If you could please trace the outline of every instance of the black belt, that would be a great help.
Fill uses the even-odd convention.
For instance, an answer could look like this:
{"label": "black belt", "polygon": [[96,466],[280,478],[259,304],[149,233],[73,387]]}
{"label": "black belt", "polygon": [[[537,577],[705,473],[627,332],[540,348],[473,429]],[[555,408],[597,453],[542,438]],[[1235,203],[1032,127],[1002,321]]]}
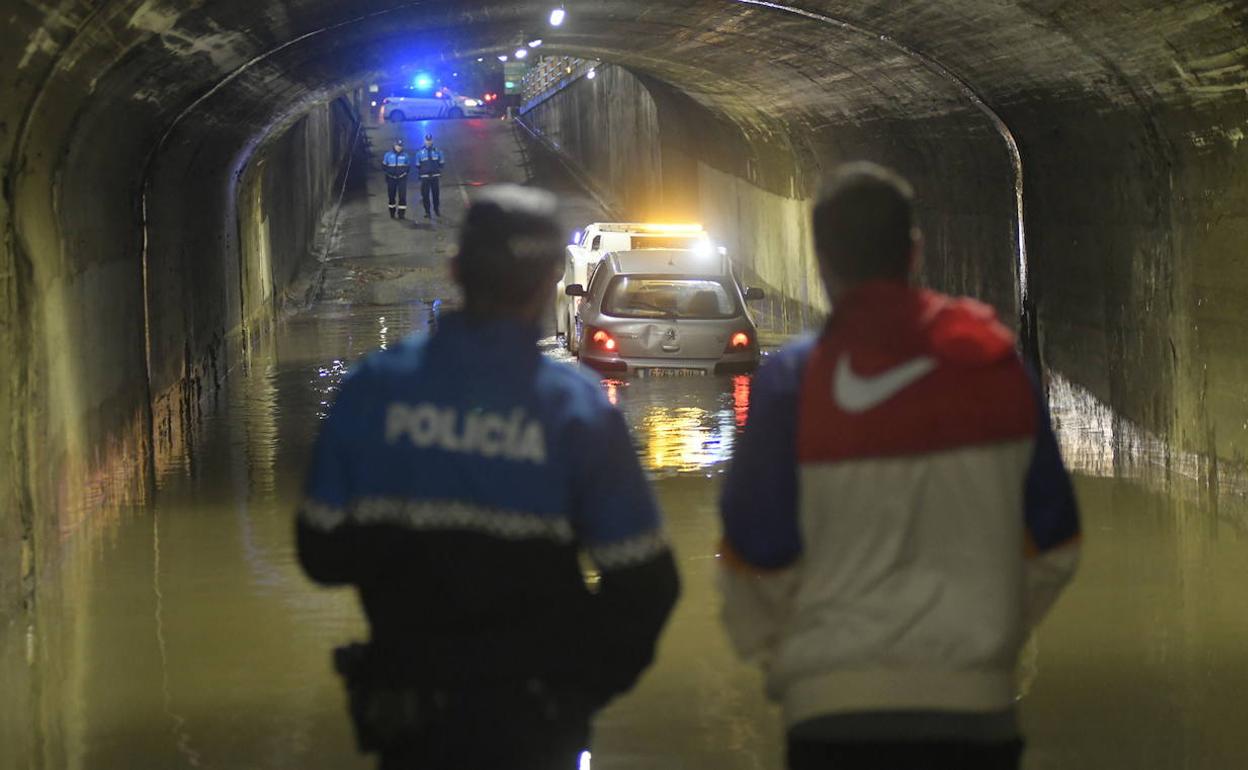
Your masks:
{"label": "black belt", "polygon": [[334,649],[334,667],[346,682],[358,748],[365,752],[376,752],[410,741],[413,737],[436,732],[439,725],[469,713],[530,714],[551,725],[586,722],[597,706],[578,693],[554,690],[538,677],[508,682],[426,686],[402,682],[402,677],[386,677],[385,663],[377,660],[369,646],[357,643]]}

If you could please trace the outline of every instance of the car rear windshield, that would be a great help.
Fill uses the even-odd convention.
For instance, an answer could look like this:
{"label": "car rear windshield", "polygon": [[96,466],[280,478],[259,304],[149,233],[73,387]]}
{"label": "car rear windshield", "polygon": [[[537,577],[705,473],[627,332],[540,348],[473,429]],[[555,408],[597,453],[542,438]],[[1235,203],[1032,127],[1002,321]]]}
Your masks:
{"label": "car rear windshield", "polygon": [[616,276],[608,286],[602,304],[602,313],[615,317],[638,318],[726,319],[738,316],[740,312],[736,295],[725,282],[715,278],[687,276]]}

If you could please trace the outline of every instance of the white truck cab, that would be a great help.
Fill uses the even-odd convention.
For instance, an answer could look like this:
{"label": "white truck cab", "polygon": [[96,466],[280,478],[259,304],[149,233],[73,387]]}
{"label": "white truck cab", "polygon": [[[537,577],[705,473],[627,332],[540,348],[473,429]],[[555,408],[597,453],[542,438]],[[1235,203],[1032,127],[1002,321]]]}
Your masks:
{"label": "white truck cab", "polygon": [[581,298],[566,296],[565,286],[576,284],[587,286],[593,271],[604,255],[613,252],[652,249],[692,250],[712,254],[715,248],[701,224],[612,223],[591,223],[578,232],[567,249],[563,275],[556,288],[555,313],[556,334],[563,335],[569,350],[576,353],[577,337],[577,315]]}

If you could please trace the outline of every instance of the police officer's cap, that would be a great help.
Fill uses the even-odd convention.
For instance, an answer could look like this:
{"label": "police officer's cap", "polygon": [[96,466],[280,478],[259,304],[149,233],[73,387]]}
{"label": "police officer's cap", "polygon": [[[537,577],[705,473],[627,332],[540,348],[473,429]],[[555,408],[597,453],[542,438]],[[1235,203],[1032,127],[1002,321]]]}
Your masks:
{"label": "police officer's cap", "polygon": [[504,303],[521,302],[543,287],[553,288],[552,270],[563,260],[564,240],[557,216],[558,208],[556,196],[543,190],[512,185],[496,185],[484,190],[470,206],[461,233],[459,257],[459,277],[468,298],[489,298]]}
{"label": "police officer's cap", "polygon": [[403,146],[404,144],[404,140],[400,137],[396,137],[393,143],[396,146]]}
{"label": "police officer's cap", "polygon": [[461,234],[460,257],[463,262],[487,261],[495,264],[514,263],[534,266],[562,260],[564,243],[558,217],[557,197],[545,190],[508,184],[490,186],[476,197],[469,209]]}

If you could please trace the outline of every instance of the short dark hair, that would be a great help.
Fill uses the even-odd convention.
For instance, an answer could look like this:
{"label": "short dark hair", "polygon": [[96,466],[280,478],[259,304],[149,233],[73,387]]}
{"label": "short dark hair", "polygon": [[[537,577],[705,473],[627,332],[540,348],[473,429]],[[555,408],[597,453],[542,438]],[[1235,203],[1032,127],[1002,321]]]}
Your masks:
{"label": "short dark hair", "polygon": [[558,203],[554,195],[543,190],[512,185],[495,185],[481,192],[470,206],[461,233],[459,252],[459,278],[468,308],[487,307],[504,310],[521,306],[535,296],[535,292],[544,288],[553,291],[552,271],[564,258],[565,239],[558,219]]}
{"label": "short dark hair", "polygon": [[837,277],[854,282],[880,278],[907,278],[915,224],[913,212],[913,189],[907,181],[891,170],[872,163],[858,162],[842,166],[822,187],[813,210],[813,231],[817,256]]}

